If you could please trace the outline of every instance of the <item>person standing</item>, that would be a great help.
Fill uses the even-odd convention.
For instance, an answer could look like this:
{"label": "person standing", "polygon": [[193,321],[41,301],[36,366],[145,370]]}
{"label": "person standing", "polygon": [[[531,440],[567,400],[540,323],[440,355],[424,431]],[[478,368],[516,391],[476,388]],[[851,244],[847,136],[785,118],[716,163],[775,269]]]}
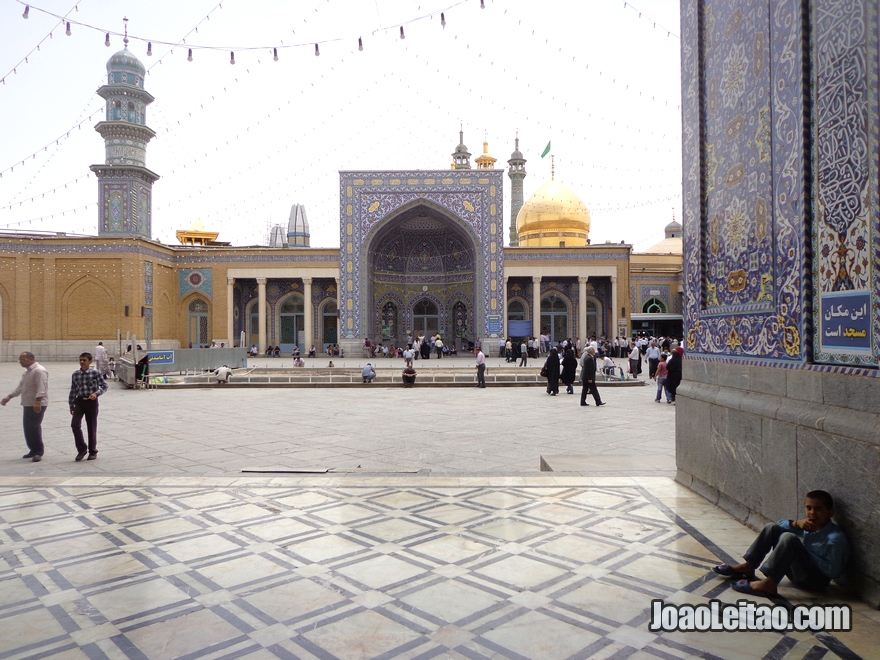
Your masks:
{"label": "person standing", "polygon": [[522,339],[520,345],[520,361],[519,366],[523,367],[527,366],[529,354],[529,349],[527,343],[525,339]]}
{"label": "person standing", "polygon": [[545,362],[544,369],[546,370],[547,386],[547,393],[553,396],[557,395],[559,390],[560,362],[558,351],[556,347],[552,347]]}
{"label": "person standing", "polygon": [[592,346],[588,346],[581,360],[581,373],[582,389],[580,401],[580,406],[588,406],[586,399],[588,392],[593,396],[596,406],[600,406],[607,405],[601,400],[596,383],[596,378],[597,366],[595,358],[595,350]]}
{"label": "person standing", "polygon": [[476,365],[475,367],[477,371],[477,383],[476,387],[481,388],[485,388],[485,373],[486,367],[485,356],[481,349],[477,347],[476,352]]}
{"label": "person standing", "polygon": [[651,341],[650,345],[646,351],[646,357],[648,361],[649,369],[649,378],[654,379],[660,360],[661,354],[660,348],[657,345],[657,341]]}
{"label": "person standing", "polygon": [[28,452],[22,458],[31,458],[33,462],[40,462],[44,453],[41,425],[48,403],[48,371],[37,362],[32,352],[22,352],[19,357],[19,363],[26,370],[18,386],[15,390],[0,401],[0,405],[5,406],[14,397],[21,396],[21,403],[23,411],[23,429]]}
{"label": "person standing", "polygon": [[107,352],[102,342],[99,342],[95,349],[95,366],[99,373],[106,379],[109,375],[108,356]]}
{"label": "person standing", "polygon": [[635,380],[641,372],[641,353],[637,342],[633,342],[633,346],[630,352],[629,357],[630,373]]}
{"label": "person standing", "polygon": [[655,374],[657,385],[657,394],[656,392],[655,402],[660,402],[664,389],[666,389],[666,394],[667,402],[671,404],[671,395],[666,387],[667,383],[667,373],[666,354],[661,352],[661,357],[656,370]]}
{"label": "person standing", "polygon": [[437,355],[437,359],[442,359],[443,355],[443,349],[444,343],[439,335],[435,338],[434,347],[435,351]]}
{"label": "person standing", "polygon": [[666,383],[667,397],[667,402],[674,405],[676,398],[676,391],[682,380],[682,360],[684,352],[683,348],[679,346],[672,350],[671,355],[666,364],[667,370],[667,379]]}
{"label": "person standing", "polygon": [[[98,397],[107,391],[108,386],[104,378],[95,369],[91,368],[92,354],[85,352],[80,355],[79,362],[81,368],[72,374],[71,386],[68,401],[72,418],[71,426],[77,451],[76,461],[82,461],[88,452],[88,460],[95,460],[98,454],[97,445],[97,425],[99,408]],[[82,420],[85,416],[88,433],[88,447],[85,442],[82,431]]]}
{"label": "person standing", "polygon": [[561,364],[562,369],[560,379],[566,386],[566,392],[569,394],[574,394],[573,382],[575,382],[578,363],[573,346],[570,342],[564,350],[563,357]]}

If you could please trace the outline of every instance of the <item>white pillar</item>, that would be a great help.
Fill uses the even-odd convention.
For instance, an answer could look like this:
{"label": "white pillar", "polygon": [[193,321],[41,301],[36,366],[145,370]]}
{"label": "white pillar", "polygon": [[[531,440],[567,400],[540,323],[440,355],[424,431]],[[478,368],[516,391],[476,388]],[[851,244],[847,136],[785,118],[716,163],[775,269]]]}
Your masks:
{"label": "white pillar", "polygon": [[314,343],[314,319],[312,299],[312,278],[302,278],[304,287],[304,324],[305,326],[303,351],[307,353],[310,348]]}
{"label": "white pillar", "polygon": [[261,355],[265,353],[267,342],[266,331],[267,333],[266,322],[266,286],[267,278],[257,278],[258,288],[258,338],[259,344],[258,348]]}
{"label": "white pillar", "polygon": [[579,292],[578,324],[579,328],[578,335],[582,341],[582,346],[586,346],[588,341],[587,324],[587,311],[586,288],[589,276],[578,276]]}
{"label": "white pillar", "polygon": [[235,346],[234,325],[234,288],[235,278],[227,278],[227,345],[231,348]]}
{"label": "white pillar", "polygon": [[541,276],[532,276],[533,286],[533,302],[532,306],[533,314],[533,328],[532,332],[533,336],[538,337],[540,336],[541,309],[540,306],[541,294],[540,290],[541,286]]}
{"label": "white pillar", "polygon": [[618,328],[618,301],[617,276],[611,276],[611,310],[610,319],[611,325],[610,332],[612,336],[619,337],[621,334]]}

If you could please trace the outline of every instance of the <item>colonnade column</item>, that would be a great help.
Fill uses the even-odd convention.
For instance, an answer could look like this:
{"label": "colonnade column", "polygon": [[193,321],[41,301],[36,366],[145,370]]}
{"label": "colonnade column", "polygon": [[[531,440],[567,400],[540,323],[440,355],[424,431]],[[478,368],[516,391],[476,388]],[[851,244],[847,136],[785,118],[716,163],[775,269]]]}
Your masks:
{"label": "colonnade column", "polygon": [[502,337],[509,337],[508,318],[507,310],[508,306],[508,286],[509,276],[504,276],[503,281],[502,313]]}
{"label": "colonnade column", "polygon": [[302,277],[304,288],[304,344],[303,351],[307,353],[314,344],[314,319],[312,299],[312,278]]}
{"label": "colonnade column", "polygon": [[586,346],[589,339],[587,328],[587,312],[586,285],[590,276],[578,276],[579,294],[578,323],[579,328],[577,334],[582,340],[582,346]]}
{"label": "colonnade column", "polygon": [[258,339],[259,345],[258,347],[260,355],[265,354],[267,339],[266,335],[267,331],[266,324],[266,286],[267,278],[257,278],[258,290]]}
{"label": "colonnade column", "polygon": [[533,303],[532,308],[533,322],[532,335],[536,337],[540,337],[541,331],[540,325],[541,319],[541,309],[540,305],[541,295],[541,276],[532,276],[533,288]]}
{"label": "colonnade column", "polygon": [[234,336],[234,288],[235,278],[227,278],[227,338],[228,346],[231,348],[235,347],[236,338]]}
{"label": "colonnade column", "polygon": [[611,312],[610,317],[611,327],[609,331],[609,334],[614,337],[620,337],[620,332],[618,328],[618,303],[617,276],[611,276]]}

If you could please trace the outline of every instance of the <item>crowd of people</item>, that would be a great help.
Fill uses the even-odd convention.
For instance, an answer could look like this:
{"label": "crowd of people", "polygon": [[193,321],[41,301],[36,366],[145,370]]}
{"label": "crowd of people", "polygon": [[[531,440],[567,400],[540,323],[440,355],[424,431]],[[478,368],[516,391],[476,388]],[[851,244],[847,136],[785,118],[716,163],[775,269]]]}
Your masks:
{"label": "crowd of people", "polygon": [[363,346],[363,358],[405,358],[406,351],[413,351],[410,359],[430,359],[433,354],[438,360],[445,356],[457,356],[457,349],[454,343],[450,342],[446,344],[441,337],[440,333],[426,337],[423,333],[417,336],[407,335],[406,344],[395,346],[394,344],[386,345],[380,342],[372,341],[369,337],[365,338]]}

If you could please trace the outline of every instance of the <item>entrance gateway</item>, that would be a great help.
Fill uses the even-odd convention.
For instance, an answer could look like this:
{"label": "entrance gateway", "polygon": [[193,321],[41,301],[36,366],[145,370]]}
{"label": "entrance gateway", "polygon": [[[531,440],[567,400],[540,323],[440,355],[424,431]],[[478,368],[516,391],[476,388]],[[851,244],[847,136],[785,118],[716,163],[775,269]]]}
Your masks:
{"label": "entrance gateway", "polygon": [[341,172],[340,343],[347,351],[360,349],[365,338],[397,346],[405,344],[409,336],[440,334],[447,345],[466,346],[471,342],[500,338],[499,328],[490,326],[490,318],[503,314],[504,229],[502,220],[503,196],[503,171],[440,171],[404,172]]}

